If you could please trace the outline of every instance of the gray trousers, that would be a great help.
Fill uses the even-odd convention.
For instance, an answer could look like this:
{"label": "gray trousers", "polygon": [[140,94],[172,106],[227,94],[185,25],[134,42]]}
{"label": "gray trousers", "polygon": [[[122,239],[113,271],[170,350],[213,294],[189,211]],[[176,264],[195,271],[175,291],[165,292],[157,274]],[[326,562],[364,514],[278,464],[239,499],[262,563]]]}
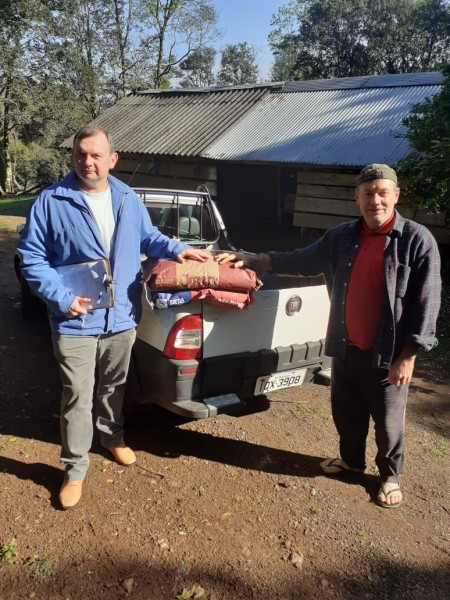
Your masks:
{"label": "gray trousers", "polygon": [[374,420],[377,452],[375,461],[382,479],[386,481],[397,481],[399,475],[403,472],[404,460],[404,421],[409,385],[395,386],[387,382],[387,370],[372,367],[373,351],[362,351],[355,347],[348,347],[345,359],[333,359],[332,364],[331,398],[333,419],[340,438],[340,456],[352,468],[362,469],[366,468],[366,441],[369,429],[370,416]]}
{"label": "gray trousers", "polygon": [[[131,351],[136,335],[135,328],[126,331],[93,336],[61,335],[53,334],[53,346],[56,359],[59,364],[62,382],[62,392],[60,418],[61,438],[61,461],[66,467],[65,480],[83,480],[89,465],[88,453],[92,445],[93,435],[93,420],[92,413],[94,407],[96,427],[99,432],[101,445],[105,447],[114,447],[123,443],[123,420],[122,408]],[[95,403],[93,399],[96,373],[97,380]]]}

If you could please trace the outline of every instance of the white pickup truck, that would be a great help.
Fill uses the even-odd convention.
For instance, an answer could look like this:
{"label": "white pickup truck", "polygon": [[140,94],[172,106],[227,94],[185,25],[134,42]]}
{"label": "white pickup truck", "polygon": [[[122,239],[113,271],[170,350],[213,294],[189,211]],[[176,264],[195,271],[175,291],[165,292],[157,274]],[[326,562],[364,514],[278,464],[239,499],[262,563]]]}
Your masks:
{"label": "white pickup truck", "polygon": [[[254,397],[307,382],[329,383],[330,361],[324,354],[324,344],[329,312],[329,299],[322,277],[277,277],[266,273],[261,290],[253,293],[254,303],[244,310],[211,305],[201,301],[159,310],[151,303],[148,288],[143,290],[143,311],[131,360],[127,402],[156,404],[185,417],[197,419],[235,410]],[[145,204],[153,222],[163,233],[180,239],[195,247],[206,248],[214,252],[234,249],[228,239],[226,229],[217,207],[206,189],[197,192],[135,188],[136,192]]]}

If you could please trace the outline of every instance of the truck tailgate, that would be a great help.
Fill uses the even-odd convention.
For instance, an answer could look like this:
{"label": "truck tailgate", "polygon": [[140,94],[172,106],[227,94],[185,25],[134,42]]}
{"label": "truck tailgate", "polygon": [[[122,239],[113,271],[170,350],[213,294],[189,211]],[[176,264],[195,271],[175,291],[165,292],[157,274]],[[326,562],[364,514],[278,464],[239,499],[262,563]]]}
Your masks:
{"label": "truck tailgate", "polygon": [[[255,303],[243,311],[224,308],[206,304],[203,305],[204,335],[203,357],[207,358],[242,352],[251,352],[313,341],[325,338],[329,312],[329,300],[325,285],[307,287],[272,290],[260,290],[254,294]],[[295,304],[300,305],[299,311],[289,315],[286,308]],[[299,297],[300,301],[289,302],[294,297]]]}

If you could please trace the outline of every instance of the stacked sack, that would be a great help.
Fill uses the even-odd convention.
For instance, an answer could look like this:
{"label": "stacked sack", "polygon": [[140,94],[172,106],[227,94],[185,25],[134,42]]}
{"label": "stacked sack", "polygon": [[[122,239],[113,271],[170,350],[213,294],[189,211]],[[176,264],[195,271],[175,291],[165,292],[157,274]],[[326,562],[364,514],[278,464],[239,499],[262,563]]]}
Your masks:
{"label": "stacked sack", "polygon": [[243,310],[253,303],[252,292],[258,290],[262,284],[254,271],[247,268],[236,268],[230,263],[220,264],[212,259],[205,262],[186,260],[182,263],[170,260],[162,260],[148,259],[142,264],[143,278],[151,292],[152,300],[156,308],[167,308],[173,306],[178,306],[190,302],[203,300],[208,303]]}

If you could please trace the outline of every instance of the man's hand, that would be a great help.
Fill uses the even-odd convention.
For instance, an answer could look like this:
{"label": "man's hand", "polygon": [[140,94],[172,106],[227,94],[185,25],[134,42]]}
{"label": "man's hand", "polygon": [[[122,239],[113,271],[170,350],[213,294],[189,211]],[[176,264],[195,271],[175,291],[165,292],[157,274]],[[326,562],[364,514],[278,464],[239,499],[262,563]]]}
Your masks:
{"label": "man's hand", "polygon": [[245,260],[245,256],[243,252],[235,252],[231,253],[227,252],[222,252],[224,253],[217,254],[214,259],[218,263],[223,264],[230,262],[234,263],[233,267],[240,268],[247,265]]}
{"label": "man's hand", "polygon": [[201,262],[205,262],[211,259],[212,257],[209,251],[201,249],[197,249],[189,247],[181,252],[177,257],[177,262],[182,263],[187,259],[195,260]]}
{"label": "man's hand", "polygon": [[388,375],[388,382],[393,385],[400,386],[406,384],[410,382],[412,377],[415,363],[415,356],[411,356],[403,359],[400,355],[392,364],[389,370]]}
{"label": "man's hand", "polygon": [[232,262],[235,268],[241,268],[246,266],[251,267],[259,271],[270,271],[272,268],[271,256],[267,254],[254,254],[241,251],[239,252],[230,253],[226,252],[216,255],[214,260],[222,264]]}
{"label": "man's hand", "polygon": [[93,301],[89,298],[76,296],[69,309],[65,314],[66,317],[71,318],[86,314],[91,307],[91,303]]}

